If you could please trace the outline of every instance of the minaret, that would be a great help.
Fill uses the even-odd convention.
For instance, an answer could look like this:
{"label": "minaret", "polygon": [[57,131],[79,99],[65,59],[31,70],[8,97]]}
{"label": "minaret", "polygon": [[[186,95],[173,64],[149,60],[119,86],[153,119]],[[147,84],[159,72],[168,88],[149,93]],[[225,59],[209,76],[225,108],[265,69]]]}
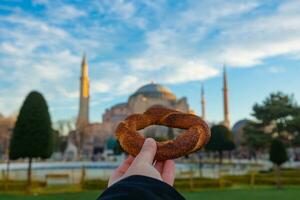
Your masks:
{"label": "minaret", "polygon": [[205,119],[206,115],[205,117],[206,112],[205,107],[205,102],[206,104],[204,90],[204,86],[202,83],[201,88],[201,107],[202,115],[201,116],[204,121]]}
{"label": "minaret", "polygon": [[89,83],[88,70],[88,66],[87,62],[86,55],[84,54],[81,65],[81,69],[80,86],[80,103],[79,112],[76,125],[76,129],[79,131],[82,131],[89,123]]}
{"label": "minaret", "polygon": [[226,127],[229,128],[230,128],[229,110],[228,99],[228,89],[227,76],[226,67],[224,64],[223,73],[223,95],[224,111],[224,122],[223,122]]}

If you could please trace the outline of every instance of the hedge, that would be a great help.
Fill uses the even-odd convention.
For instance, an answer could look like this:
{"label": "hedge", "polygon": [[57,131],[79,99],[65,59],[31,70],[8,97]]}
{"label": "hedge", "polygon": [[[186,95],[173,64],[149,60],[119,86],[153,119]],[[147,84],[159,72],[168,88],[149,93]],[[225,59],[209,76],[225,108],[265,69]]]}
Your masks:
{"label": "hedge", "polygon": [[101,190],[107,188],[107,180],[104,180],[99,179],[95,180],[86,180],[82,183],[82,187],[83,189],[92,190]]}
{"label": "hedge", "polygon": [[[206,188],[210,188],[229,187],[233,185],[250,185],[253,174],[245,174],[247,175],[231,176],[224,176],[220,179],[199,178],[195,178],[191,180],[188,178],[180,179],[176,179],[174,186],[177,189],[182,190],[197,189]],[[287,170],[282,170],[281,175],[281,180],[283,185],[300,185],[300,169],[289,169]],[[254,174],[254,185],[275,185],[276,178],[274,173],[271,169],[270,171],[261,172]],[[23,191],[27,186],[27,181],[10,181],[6,183],[4,181],[0,181],[0,191]],[[107,180],[102,180],[98,179],[96,180],[85,180],[81,185],[82,189],[91,190],[104,190],[107,186]],[[44,182],[35,181],[31,184],[33,188],[39,188],[46,187],[46,183]]]}
{"label": "hedge", "polygon": [[[174,185],[175,188],[181,190],[191,189],[208,188],[229,187],[233,185],[251,185],[251,179],[252,174],[245,174],[247,175],[229,176],[224,176],[220,179],[199,178],[195,178],[191,181],[189,178],[181,179],[176,179]],[[287,185],[300,185],[300,170],[296,169],[290,169],[288,170],[283,170],[281,174],[281,178],[282,184]],[[275,175],[273,171],[266,172],[262,172],[254,174],[254,185],[276,185],[276,180]],[[82,188],[91,190],[98,189],[105,189],[107,186],[107,181],[103,180],[87,180],[82,184]]]}
{"label": "hedge", "polygon": [[[272,170],[265,172],[261,172],[253,174],[249,174],[238,176],[224,176],[223,178],[226,180],[230,181],[234,184],[241,184],[246,185],[250,184],[252,176],[253,176],[255,185],[273,185],[277,182],[276,181],[275,175],[273,170]],[[287,185],[300,185],[300,170],[298,169],[289,169],[287,170],[285,169],[281,171],[281,175],[280,178],[282,182],[282,184]]]}
{"label": "hedge", "polygon": [[[0,191],[22,191],[26,189],[27,187],[27,181],[15,181],[9,180],[11,181],[0,181]],[[45,187],[46,185],[46,183],[45,182],[37,181],[32,181],[31,186],[31,188]]]}

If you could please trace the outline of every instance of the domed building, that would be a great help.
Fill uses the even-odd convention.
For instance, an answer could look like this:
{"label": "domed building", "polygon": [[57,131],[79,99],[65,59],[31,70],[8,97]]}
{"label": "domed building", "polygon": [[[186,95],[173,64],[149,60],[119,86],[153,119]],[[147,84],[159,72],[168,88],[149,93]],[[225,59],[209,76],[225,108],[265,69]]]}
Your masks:
{"label": "domed building", "polygon": [[243,140],[244,136],[244,129],[247,124],[250,121],[247,119],[242,119],[235,123],[232,129],[233,136],[234,142],[238,148],[241,144],[242,145]]}
{"label": "domed building", "polygon": [[[176,95],[172,93],[169,89],[159,84],[154,83],[150,83],[141,87],[129,97],[127,102],[121,103],[115,105],[110,108],[106,109],[102,117],[102,122],[100,123],[90,124],[85,128],[84,133],[84,141],[82,152],[86,158],[94,156],[95,149],[106,149],[107,141],[111,139],[111,138],[115,138],[114,134],[117,126],[119,122],[123,120],[128,116],[134,113],[142,113],[150,107],[154,105],[161,105],[170,108],[178,110],[184,112],[192,112],[189,108],[189,106],[185,97],[177,99]],[[158,139],[168,139],[174,137],[180,133],[180,129],[174,129],[161,126],[151,126],[141,131],[141,134]]]}
{"label": "domed building", "polygon": [[[129,97],[127,102],[118,104],[106,110],[103,116],[102,122],[101,127],[102,125],[102,130],[108,130],[103,135],[108,138],[115,130],[118,123],[129,115],[135,113],[142,113],[150,107],[154,105],[161,105],[170,108],[178,110],[184,112],[191,112],[188,105],[187,100],[185,97],[177,99],[175,94],[173,94],[170,90],[163,86],[159,84],[154,83],[150,83],[141,87],[134,93]],[[163,133],[167,133],[168,131],[166,127],[156,127],[145,129],[151,136],[158,137],[163,136],[159,134],[159,132]]]}
{"label": "domed building", "polygon": [[154,105],[160,105],[179,110],[179,111],[188,112],[189,108],[187,101],[185,97],[178,100],[174,94],[170,90],[163,86],[159,84],[153,83],[145,85],[140,88],[133,94],[128,98],[128,102],[118,104],[114,106],[109,109],[107,109],[103,115],[103,122],[117,122],[123,119],[130,114],[135,113],[143,113],[145,110]]}
{"label": "domed building", "polygon": [[[76,129],[74,134],[69,134],[69,139],[78,149],[78,155],[82,158],[91,158],[102,151],[102,150],[107,148],[108,145],[107,140],[115,138],[114,133],[119,122],[123,120],[128,116],[134,113],[142,113],[150,107],[154,105],[159,105],[187,113],[195,114],[189,107],[186,97],[179,98],[167,88],[160,84],[154,83],[150,83],[143,86],[138,89],[133,94],[129,96],[127,102],[120,103],[115,105],[110,108],[106,109],[102,117],[102,122],[98,123],[89,123],[89,100],[90,96],[89,89],[88,63],[85,54],[81,64],[80,88],[79,109],[76,125]],[[172,139],[178,135],[182,130],[160,126],[150,126],[138,132],[148,137],[152,137],[157,140]],[[224,114],[224,121],[221,122],[228,128],[230,128],[230,124],[229,105],[226,68],[224,65],[223,78],[223,92]],[[202,84],[201,95],[201,109],[202,111],[201,116],[206,121],[204,88]]]}

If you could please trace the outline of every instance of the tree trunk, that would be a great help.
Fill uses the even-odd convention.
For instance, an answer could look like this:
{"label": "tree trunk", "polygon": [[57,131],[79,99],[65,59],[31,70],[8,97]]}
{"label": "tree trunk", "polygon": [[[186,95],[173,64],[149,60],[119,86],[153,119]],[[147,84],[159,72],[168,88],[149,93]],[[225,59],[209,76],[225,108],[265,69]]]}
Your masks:
{"label": "tree trunk", "polygon": [[232,159],[233,155],[232,157],[232,151],[230,151],[232,150],[228,151],[228,155],[230,163],[232,163]]}
{"label": "tree trunk", "polygon": [[85,179],[86,173],[86,169],[84,164],[82,164],[81,173],[81,183],[83,186]]}
{"label": "tree trunk", "polygon": [[27,178],[27,184],[29,188],[31,186],[31,182],[32,168],[31,170],[32,166],[32,158],[30,157],[28,161],[28,165]]}
{"label": "tree trunk", "polygon": [[221,165],[222,164],[223,156],[223,151],[219,151],[219,164]]}
{"label": "tree trunk", "polygon": [[6,181],[9,181],[10,177],[10,159],[8,159],[6,165],[7,163],[6,170]]}
{"label": "tree trunk", "polygon": [[8,183],[10,178],[9,175],[10,177],[9,173],[10,167],[9,168],[10,164],[10,159],[8,158],[7,162],[6,165],[7,163],[6,170],[6,174],[5,187],[5,191],[7,191],[8,187]]}
{"label": "tree trunk", "polygon": [[251,149],[249,153],[249,160],[252,160],[252,157],[256,163],[257,160],[257,156],[256,153],[257,155],[256,150]]}
{"label": "tree trunk", "polygon": [[202,167],[203,163],[202,165],[202,159],[201,155],[198,155],[198,161],[199,173],[199,177],[202,177]]}
{"label": "tree trunk", "polygon": [[281,189],[282,188],[281,184],[280,173],[280,166],[275,164],[274,169],[275,167],[275,171],[276,181],[277,189]]}

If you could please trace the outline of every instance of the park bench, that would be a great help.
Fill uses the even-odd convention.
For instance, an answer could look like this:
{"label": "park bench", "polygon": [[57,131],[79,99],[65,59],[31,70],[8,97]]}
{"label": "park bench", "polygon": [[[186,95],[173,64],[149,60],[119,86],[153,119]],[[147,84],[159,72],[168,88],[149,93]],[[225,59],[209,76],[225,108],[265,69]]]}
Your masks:
{"label": "park bench", "polygon": [[61,185],[70,184],[69,178],[70,178],[69,174],[55,174],[51,173],[53,174],[46,174],[45,178],[46,180],[46,184],[49,185]]}

